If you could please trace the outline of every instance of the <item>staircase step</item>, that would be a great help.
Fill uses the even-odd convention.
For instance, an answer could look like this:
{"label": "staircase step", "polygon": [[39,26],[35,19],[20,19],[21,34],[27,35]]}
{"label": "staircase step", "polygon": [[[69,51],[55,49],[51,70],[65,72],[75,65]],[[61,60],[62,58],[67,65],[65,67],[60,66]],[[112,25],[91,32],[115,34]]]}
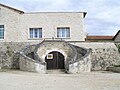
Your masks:
{"label": "staircase step", "polygon": [[65,74],[65,70],[63,69],[54,69],[52,70],[47,70],[47,73],[50,74]]}

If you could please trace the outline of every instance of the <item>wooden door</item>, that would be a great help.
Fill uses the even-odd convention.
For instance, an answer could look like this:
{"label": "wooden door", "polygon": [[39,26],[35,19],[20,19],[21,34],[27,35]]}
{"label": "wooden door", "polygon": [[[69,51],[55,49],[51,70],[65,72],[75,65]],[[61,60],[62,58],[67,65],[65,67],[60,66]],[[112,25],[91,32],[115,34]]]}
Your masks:
{"label": "wooden door", "polygon": [[47,69],[64,69],[64,57],[60,52],[54,51],[52,52],[50,52],[45,58],[45,60],[47,64]]}

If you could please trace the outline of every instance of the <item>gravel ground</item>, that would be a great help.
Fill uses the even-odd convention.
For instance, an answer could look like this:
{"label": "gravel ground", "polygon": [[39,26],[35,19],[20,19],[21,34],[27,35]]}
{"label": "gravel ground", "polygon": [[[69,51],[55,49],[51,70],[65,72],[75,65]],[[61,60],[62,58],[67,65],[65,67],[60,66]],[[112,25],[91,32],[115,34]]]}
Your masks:
{"label": "gravel ground", "polygon": [[73,74],[41,74],[28,72],[18,71],[13,71],[9,70],[11,71],[0,71],[0,90],[120,90],[120,73],[104,72],[93,72],[89,73]]}

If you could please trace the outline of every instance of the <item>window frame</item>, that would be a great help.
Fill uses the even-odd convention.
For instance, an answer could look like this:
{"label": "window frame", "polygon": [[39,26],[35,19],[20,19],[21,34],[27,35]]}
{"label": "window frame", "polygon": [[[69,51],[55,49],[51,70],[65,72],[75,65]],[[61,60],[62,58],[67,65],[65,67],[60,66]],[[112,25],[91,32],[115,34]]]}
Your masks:
{"label": "window frame", "polygon": [[38,27],[33,28],[35,27],[31,28],[30,27],[28,31],[29,35],[29,39],[42,39],[43,37],[43,32],[41,27],[37,28]]}
{"label": "window frame", "polygon": [[0,18],[2,14],[2,9],[0,7]]}
{"label": "window frame", "polygon": [[4,25],[0,25],[0,27],[2,26],[4,27],[0,28],[0,29],[0,33],[1,31],[3,36],[0,36],[0,40],[3,40],[5,35],[5,26]]}
{"label": "window frame", "polygon": [[[57,31],[57,38],[70,38],[70,27],[57,27]],[[58,31],[58,30],[62,30],[60,31]],[[68,33],[67,31],[68,29]],[[60,33],[60,34],[59,35],[59,33]]]}

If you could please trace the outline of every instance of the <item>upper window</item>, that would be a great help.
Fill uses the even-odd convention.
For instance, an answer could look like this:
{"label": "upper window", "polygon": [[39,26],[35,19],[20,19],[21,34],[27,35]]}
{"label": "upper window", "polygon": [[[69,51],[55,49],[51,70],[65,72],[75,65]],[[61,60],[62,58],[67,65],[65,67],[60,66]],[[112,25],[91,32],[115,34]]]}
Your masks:
{"label": "upper window", "polygon": [[57,30],[57,37],[60,38],[69,38],[70,36],[70,28],[68,27],[58,27]]}
{"label": "upper window", "polygon": [[42,28],[30,28],[29,31],[30,38],[42,38]]}
{"label": "upper window", "polygon": [[4,25],[0,25],[0,39],[4,39]]}
{"label": "upper window", "polygon": [[1,15],[1,7],[0,9],[0,17]]}

